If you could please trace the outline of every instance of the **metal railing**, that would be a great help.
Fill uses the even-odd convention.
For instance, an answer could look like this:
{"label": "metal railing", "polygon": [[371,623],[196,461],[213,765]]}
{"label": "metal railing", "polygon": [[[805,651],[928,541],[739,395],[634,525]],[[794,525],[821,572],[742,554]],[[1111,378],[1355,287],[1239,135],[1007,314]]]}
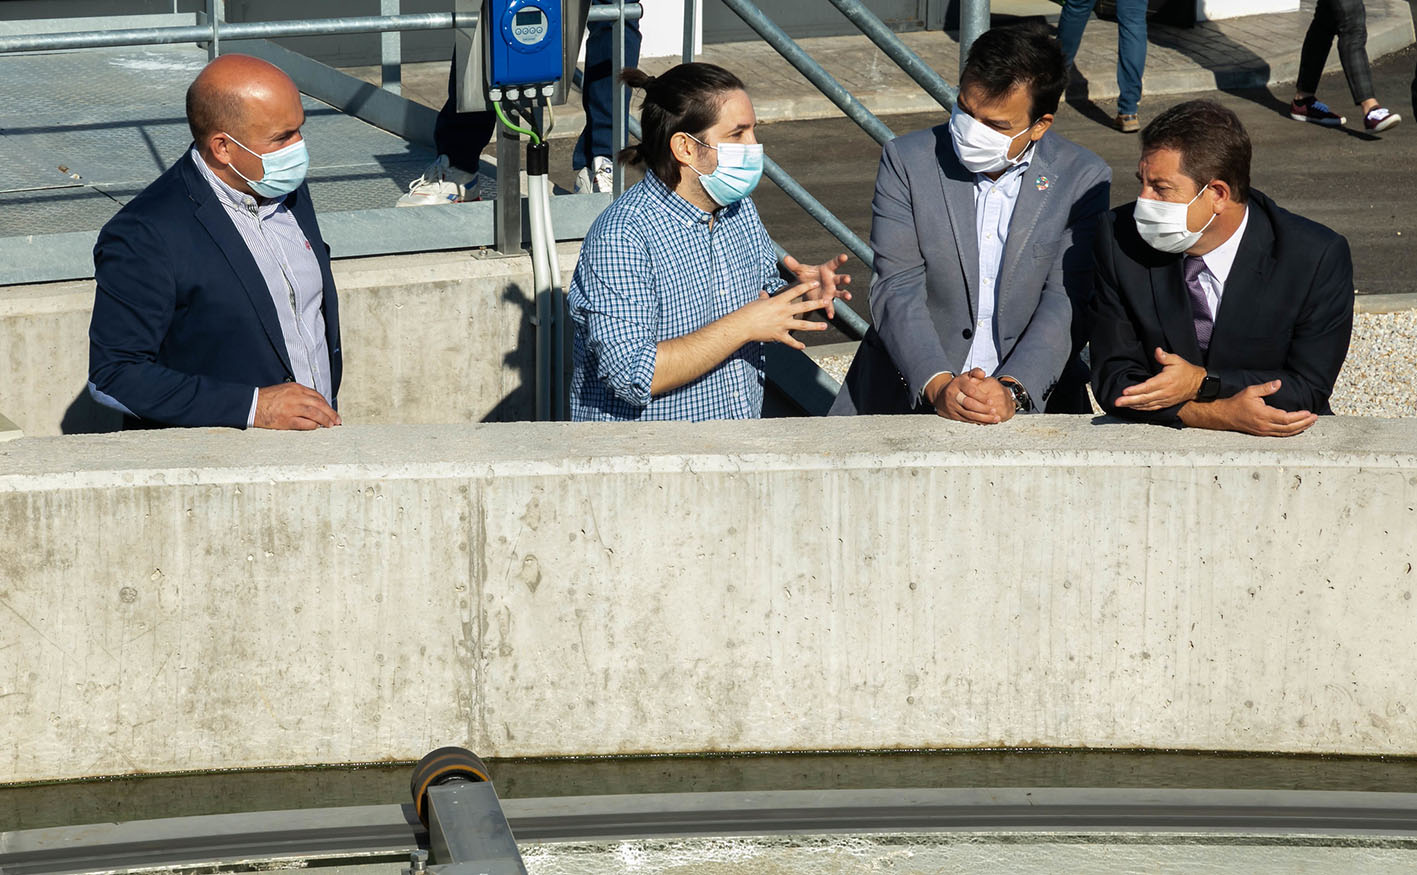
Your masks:
{"label": "metal railing", "polygon": [[[381,33],[380,65],[382,89],[396,95],[400,92],[400,33],[474,26],[476,17],[458,13],[399,14],[400,0],[380,0],[381,15],[263,22],[226,22],[224,0],[208,0],[197,25],[6,36],[0,36],[0,54],[85,48],[188,43],[206,43],[211,58],[219,54],[222,40],[264,40],[300,36]],[[895,137],[890,128],[870,111],[751,0],[720,0],[866,133],[882,144]],[[828,0],[945,110],[952,109],[958,91],[917,55],[860,0]],[[773,160],[765,160],[765,175],[868,268],[874,260],[869,245]],[[587,11],[587,22],[612,22],[612,76],[618,82],[624,63],[625,22],[643,17],[642,5],[632,0],[593,4]],[[989,26],[990,0],[960,0],[961,69],[971,42]],[[626,145],[628,135],[640,136],[638,121],[629,117],[627,88],[614,88],[612,140],[616,154]],[[701,0],[684,0],[683,61],[694,58]],[[868,323],[848,307],[838,303],[836,325],[855,339],[863,336]],[[614,191],[617,196],[624,190],[623,167],[615,162]]]}
{"label": "metal railing", "polygon": [[[883,146],[896,135],[879,119],[750,0],[720,0],[848,117]],[[860,0],[829,0],[839,11],[946,110],[952,110],[958,92],[914,52]],[[765,160],[765,174],[798,205],[870,269],[874,260],[871,248],[770,158]],[[961,0],[961,59],[967,52],[969,43],[988,27],[990,0]],[[868,324],[851,308],[840,302],[836,303],[836,326],[853,339],[863,338]],[[684,59],[691,59],[694,35],[692,22],[685,20]],[[966,19],[972,28],[982,19],[985,27],[977,31],[965,29]],[[695,6],[698,0],[685,0]]]}

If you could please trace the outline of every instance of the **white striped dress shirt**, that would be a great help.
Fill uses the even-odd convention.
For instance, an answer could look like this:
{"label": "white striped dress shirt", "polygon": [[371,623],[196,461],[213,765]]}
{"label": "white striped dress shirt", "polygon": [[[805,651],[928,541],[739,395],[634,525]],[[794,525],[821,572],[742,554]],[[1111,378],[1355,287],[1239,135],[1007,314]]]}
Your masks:
{"label": "white striped dress shirt", "polygon": [[[216,176],[194,147],[189,155],[215,193],[259,268],[274,305],[296,382],[316,390],[333,405],[331,368],[323,312],[323,280],[318,261],[308,240],[282,199],[257,201],[253,196],[238,191]],[[248,416],[248,427],[254,426],[258,386]]]}

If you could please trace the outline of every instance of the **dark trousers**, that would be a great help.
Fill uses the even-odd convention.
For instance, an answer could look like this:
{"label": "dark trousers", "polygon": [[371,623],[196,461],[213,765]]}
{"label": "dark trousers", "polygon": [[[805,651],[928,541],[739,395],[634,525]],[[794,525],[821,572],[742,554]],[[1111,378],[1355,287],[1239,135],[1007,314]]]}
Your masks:
{"label": "dark trousers", "polygon": [[[574,150],[572,164],[574,171],[589,166],[593,156],[613,157],[613,112],[614,84],[611,80],[614,27],[613,22],[591,22],[587,27],[586,67],[582,90],[582,102],[587,121]],[[449,156],[451,165],[470,173],[477,172],[480,154],[491,140],[497,125],[495,114],[488,112],[456,112],[455,63],[450,68],[447,100],[438,113],[434,134],[435,146],[438,152]],[[625,36],[625,67],[638,65],[641,43],[639,21],[626,21]],[[592,0],[596,4],[611,4],[614,0]]]}
{"label": "dark trousers", "polygon": [[1414,118],[1417,118],[1417,70],[1414,70],[1414,76],[1411,87],[1411,99],[1413,110]]}
{"label": "dark trousers", "polygon": [[1317,0],[1317,7],[1303,43],[1296,85],[1298,91],[1311,94],[1316,92],[1335,36],[1337,36],[1340,60],[1355,105],[1375,96],[1366,46],[1366,17],[1362,0]]}

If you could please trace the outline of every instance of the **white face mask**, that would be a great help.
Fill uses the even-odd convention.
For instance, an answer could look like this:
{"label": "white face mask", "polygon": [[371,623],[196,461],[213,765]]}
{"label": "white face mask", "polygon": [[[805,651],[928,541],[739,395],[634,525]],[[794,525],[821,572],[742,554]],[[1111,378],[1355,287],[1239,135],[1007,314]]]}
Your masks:
{"label": "white face mask", "polygon": [[1031,131],[1033,125],[1013,137],[998,132],[977,120],[964,111],[957,109],[951,115],[949,126],[952,140],[957,157],[966,169],[974,173],[990,173],[1003,170],[1019,162],[1027,151],[1026,147],[1015,159],[1008,158],[1008,152],[1015,140]]}
{"label": "white face mask", "polygon": [[1183,204],[1139,197],[1134,207],[1134,220],[1139,234],[1148,245],[1160,251],[1175,254],[1182,253],[1194,246],[1217,215],[1213,212],[1210,219],[1199,231],[1190,231],[1188,227],[1188,208],[1208,189],[1207,185],[1189,202]]}

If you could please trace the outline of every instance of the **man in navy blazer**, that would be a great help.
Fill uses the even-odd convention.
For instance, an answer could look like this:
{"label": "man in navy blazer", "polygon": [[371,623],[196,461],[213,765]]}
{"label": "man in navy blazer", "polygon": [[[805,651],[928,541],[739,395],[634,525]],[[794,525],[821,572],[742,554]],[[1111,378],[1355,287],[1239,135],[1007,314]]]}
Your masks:
{"label": "man in navy blazer", "polygon": [[1167,109],[1142,131],[1139,199],[1104,216],[1096,242],[1096,294],[1092,306],[1090,347],[1095,395],[1105,412],[1128,420],[1283,437],[1300,434],[1330,410],[1329,399],[1350,345],[1354,300],[1351,253],[1346,239],[1329,228],[1284,210],[1250,185],[1251,141],[1237,116],[1213,101],[1192,101]]}
{"label": "man in navy blazer", "polygon": [[965,423],[996,424],[1022,412],[1090,413],[1086,393],[1087,371],[1078,355],[1088,336],[1082,319],[1092,290],[1092,236],[1108,204],[1111,171],[1099,157],[1050,130],[1067,79],[1062,54],[1055,41],[1040,27],[1001,27],[981,35],[970,49],[951,123],[900,137],[884,146],[872,207],[871,242],[875,257],[870,302],[874,325],[863,339],[830,414],[932,413]]}
{"label": "man in navy blazer", "polygon": [[125,428],[214,426],[310,429],[341,424],[334,407],[342,369],[336,294],[327,247],[321,237],[304,177],[308,159],[300,129],[305,119],[298,89],[277,67],[248,56],[226,55],[206,66],[187,92],[187,115],[195,143],[174,165],[123,208],[102,229],[94,252],[97,289],[90,330],[90,392],[99,402],[125,413]]}

